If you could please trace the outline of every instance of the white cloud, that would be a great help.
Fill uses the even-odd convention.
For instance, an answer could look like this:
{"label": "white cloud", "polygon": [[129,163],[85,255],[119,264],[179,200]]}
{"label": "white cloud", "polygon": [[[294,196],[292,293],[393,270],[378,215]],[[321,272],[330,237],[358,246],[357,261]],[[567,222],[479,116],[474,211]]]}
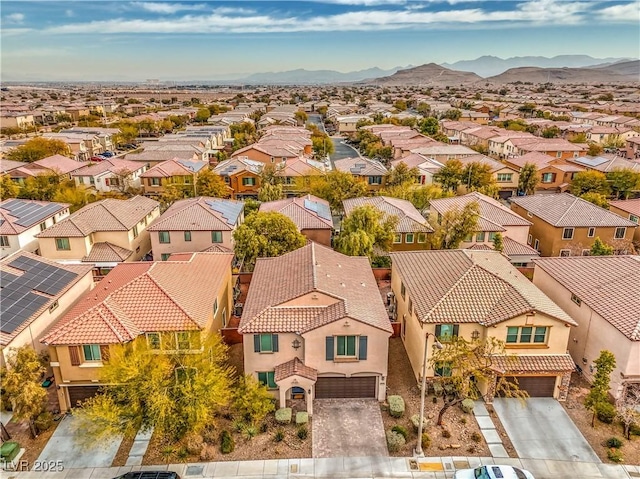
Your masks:
{"label": "white cloud", "polygon": [[69,9],[68,8],[65,12],[65,15],[68,17],[73,17],[75,15],[73,10]]}
{"label": "white cloud", "polygon": [[51,48],[44,47],[40,48],[27,48],[8,51],[3,53],[3,58],[9,59],[10,58],[17,58],[48,57],[53,57],[66,56],[71,54],[71,52],[65,49],[57,48]]}
{"label": "white cloud", "polygon": [[20,24],[24,23],[25,15],[21,13],[14,13],[5,16],[3,20],[7,23],[14,24]]}
{"label": "white cloud", "polygon": [[189,4],[156,2],[132,2],[132,5],[153,13],[166,14],[173,14],[180,11],[195,10],[200,10],[204,9],[205,5],[199,4],[193,5]]}
{"label": "white cloud", "polygon": [[[1,28],[0,31],[0,35],[4,37],[16,36],[32,32],[32,28]],[[3,49],[3,57],[5,56],[5,52]]]}
{"label": "white cloud", "polygon": [[256,11],[252,9],[241,8],[235,7],[218,7],[213,10],[213,13],[221,15],[248,15],[256,13]]}
{"label": "white cloud", "polygon": [[604,8],[597,12],[597,17],[602,20],[606,21],[623,22],[633,21],[638,22],[640,19],[640,1],[635,1],[630,3],[621,5],[616,5]]}

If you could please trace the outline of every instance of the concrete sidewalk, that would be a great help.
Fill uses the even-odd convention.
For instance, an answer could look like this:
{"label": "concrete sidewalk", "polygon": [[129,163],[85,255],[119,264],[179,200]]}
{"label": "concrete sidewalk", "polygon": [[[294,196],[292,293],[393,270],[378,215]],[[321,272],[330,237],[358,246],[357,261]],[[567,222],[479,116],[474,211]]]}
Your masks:
{"label": "concrete sidewalk", "polygon": [[132,470],[169,470],[177,472],[184,479],[264,478],[269,479],[318,478],[420,478],[438,479],[453,478],[454,470],[486,464],[507,464],[526,469],[532,472],[537,479],[625,479],[640,478],[640,466],[620,465],[550,460],[524,459],[494,459],[490,457],[440,457],[413,459],[415,458],[377,457],[345,457],[343,458],[292,459],[249,461],[239,462],[235,461],[136,467],[68,469],[60,472],[2,472],[3,479],[111,479]]}

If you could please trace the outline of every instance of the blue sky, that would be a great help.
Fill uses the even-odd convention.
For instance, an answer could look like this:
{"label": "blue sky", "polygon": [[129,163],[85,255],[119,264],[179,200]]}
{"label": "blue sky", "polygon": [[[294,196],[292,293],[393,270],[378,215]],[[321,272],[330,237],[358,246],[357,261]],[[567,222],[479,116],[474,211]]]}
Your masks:
{"label": "blue sky", "polygon": [[162,1],[3,1],[1,13],[1,60],[2,80],[142,80],[150,78],[165,80],[200,80],[268,71],[282,71],[300,68],[351,71],[377,66],[382,68],[473,59],[483,55],[504,57],[531,55],[550,56],[568,54],[586,54],[595,57],[640,57],[640,1],[549,0],[494,1],[472,0],[382,0],[270,1],[198,1],[194,2]]}

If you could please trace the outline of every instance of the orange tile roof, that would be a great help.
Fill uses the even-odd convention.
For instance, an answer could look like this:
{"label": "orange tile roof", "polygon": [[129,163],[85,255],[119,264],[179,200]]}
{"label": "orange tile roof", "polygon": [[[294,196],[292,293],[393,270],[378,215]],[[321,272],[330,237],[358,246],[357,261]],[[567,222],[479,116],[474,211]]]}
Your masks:
{"label": "orange tile roof", "polygon": [[275,381],[277,382],[292,376],[300,376],[316,382],[317,376],[317,370],[305,365],[297,356],[294,359],[275,366]]}
{"label": "orange tile roof", "polygon": [[575,367],[574,359],[568,354],[549,354],[519,355],[499,356],[493,357],[492,368],[501,374],[515,374],[538,373],[548,372],[551,373],[574,371]]}

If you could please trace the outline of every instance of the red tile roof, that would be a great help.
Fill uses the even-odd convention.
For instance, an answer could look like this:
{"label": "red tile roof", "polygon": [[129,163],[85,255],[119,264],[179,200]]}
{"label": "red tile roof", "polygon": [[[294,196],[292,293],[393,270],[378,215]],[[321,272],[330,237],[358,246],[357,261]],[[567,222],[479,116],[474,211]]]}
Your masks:
{"label": "red tile roof", "polygon": [[278,365],[275,368],[275,381],[278,382],[292,376],[300,376],[316,382],[317,376],[317,370],[305,365],[297,356],[294,359]]}
{"label": "red tile roof", "polygon": [[569,354],[549,354],[519,355],[496,356],[492,358],[492,369],[502,374],[515,374],[538,373],[548,372],[551,373],[566,372],[575,370],[575,362]]}

